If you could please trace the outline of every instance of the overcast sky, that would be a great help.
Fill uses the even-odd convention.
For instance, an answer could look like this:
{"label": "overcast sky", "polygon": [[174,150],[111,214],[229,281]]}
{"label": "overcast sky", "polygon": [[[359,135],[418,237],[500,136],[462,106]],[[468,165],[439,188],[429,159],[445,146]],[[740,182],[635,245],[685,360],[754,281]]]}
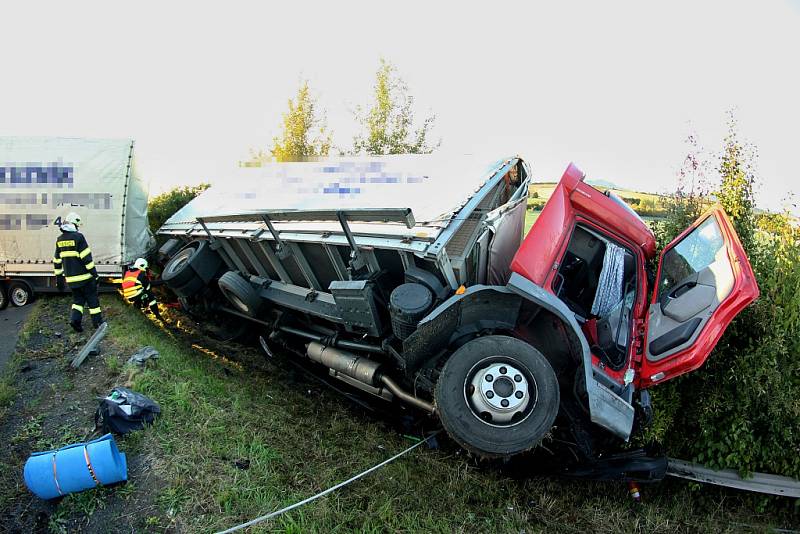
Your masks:
{"label": "overcast sky", "polygon": [[356,129],[350,110],[368,101],[380,56],[395,64],[416,98],[419,116],[435,111],[443,151],[503,154],[518,153],[530,160],[539,181],[557,180],[569,161],[575,161],[591,178],[604,179],[635,189],[661,192],[674,188],[676,171],[685,156],[684,138],[694,130],[707,150],[718,150],[725,132],[725,110],[735,107],[741,134],[759,148],[759,205],[776,209],[790,189],[799,190],[798,154],[800,118],[800,2],[794,0],[747,2],[668,2],[654,3],[572,2],[524,3],[483,2],[473,8],[464,3],[426,2],[281,2],[217,2],[210,7],[201,2],[5,2],[0,9],[1,28],[0,135],[38,135],[135,138],[138,162],[154,194],[172,186],[223,177],[253,147],[267,148],[300,79],[306,77],[317,94],[339,145],[348,146]]}

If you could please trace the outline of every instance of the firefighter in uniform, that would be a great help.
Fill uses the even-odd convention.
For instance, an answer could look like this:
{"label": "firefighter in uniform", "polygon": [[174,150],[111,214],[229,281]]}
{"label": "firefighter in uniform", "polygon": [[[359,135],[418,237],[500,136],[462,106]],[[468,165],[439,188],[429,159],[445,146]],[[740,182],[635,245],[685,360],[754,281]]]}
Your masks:
{"label": "firefighter in uniform", "polygon": [[57,240],[53,262],[55,276],[63,276],[72,293],[73,299],[69,324],[77,332],[83,332],[82,319],[86,310],[91,317],[93,325],[96,329],[104,322],[97,293],[97,271],[93,261],[91,251],[85,238],[78,230],[81,220],[79,215],[73,212],[65,217],[60,227],[61,233]]}
{"label": "firefighter in uniform", "polygon": [[152,283],[147,272],[148,266],[148,262],[143,258],[138,258],[134,263],[133,268],[124,274],[122,285],[123,297],[130,302],[142,309],[148,308],[158,320],[163,321],[159,311],[157,302],[151,291]]}

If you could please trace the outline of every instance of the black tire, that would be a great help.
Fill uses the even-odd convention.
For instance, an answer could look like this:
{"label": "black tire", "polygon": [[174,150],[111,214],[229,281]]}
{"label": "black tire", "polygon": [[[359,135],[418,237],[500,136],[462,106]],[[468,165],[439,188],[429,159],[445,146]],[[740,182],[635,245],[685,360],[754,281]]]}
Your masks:
{"label": "black tire", "polygon": [[[436,407],[443,425],[451,437],[463,447],[476,455],[489,458],[508,457],[534,448],[551,428],[559,409],[560,396],[557,378],[548,361],[537,349],[518,339],[506,336],[487,336],[472,340],[455,351],[445,363],[435,388]],[[508,398],[514,403],[509,408],[491,407],[484,409],[490,403],[509,405]],[[496,380],[492,374],[493,369],[498,369]],[[476,391],[476,380],[480,389]]]}
{"label": "black tire", "polygon": [[206,325],[205,331],[209,337],[217,341],[224,342],[234,342],[244,339],[252,327],[250,321],[222,312],[223,317],[218,317],[216,321],[213,321]]}
{"label": "black tire", "polygon": [[189,262],[196,275],[206,283],[216,278],[224,272],[222,258],[219,253],[213,249],[210,242],[206,241],[201,241],[195,253],[191,258]]}
{"label": "black tire", "polygon": [[8,293],[8,299],[11,303],[13,305],[17,307],[22,307],[33,301],[33,292],[27,283],[19,281],[14,281],[9,284]]}
{"label": "black tire", "polygon": [[236,310],[251,317],[256,317],[262,302],[257,292],[247,280],[239,274],[232,271],[228,271],[221,276],[218,282],[219,287],[223,294]]}
{"label": "black tire", "polygon": [[206,283],[198,277],[193,277],[185,284],[178,287],[170,287],[174,293],[180,297],[192,297],[200,293],[206,287]]}
{"label": "black tire", "polygon": [[7,289],[5,284],[0,284],[0,310],[7,308],[9,302]]}
{"label": "black tire", "polygon": [[156,256],[158,261],[162,264],[166,263],[169,259],[173,257],[181,248],[181,241],[175,238],[171,238],[164,243],[159,249]]}
{"label": "black tire", "polygon": [[192,242],[185,246],[172,257],[166,264],[161,276],[165,284],[171,288],[176,288],[187,285],[193,279],[197,277],[195,272],[191,266],[191,260],[202,244],[198,242]]}

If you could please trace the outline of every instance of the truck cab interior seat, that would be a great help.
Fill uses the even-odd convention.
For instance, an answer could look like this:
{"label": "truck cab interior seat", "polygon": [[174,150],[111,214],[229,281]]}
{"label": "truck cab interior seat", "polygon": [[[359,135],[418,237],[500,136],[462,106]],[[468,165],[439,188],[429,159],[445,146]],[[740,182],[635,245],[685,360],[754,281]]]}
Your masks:
{"label": "truck cab interior seat", "polygon": [[[629,318],[635,295],[635,285],[636,269],[635,258],[630,252],[591,230],[578,226],[573,233],[554,284],[555,293],[574,313],[592,350],[612,367],[620,366],[627,351]],[[602,277],[607,288],[598,293]],[[607,291],[613,281],[614,291]]]}

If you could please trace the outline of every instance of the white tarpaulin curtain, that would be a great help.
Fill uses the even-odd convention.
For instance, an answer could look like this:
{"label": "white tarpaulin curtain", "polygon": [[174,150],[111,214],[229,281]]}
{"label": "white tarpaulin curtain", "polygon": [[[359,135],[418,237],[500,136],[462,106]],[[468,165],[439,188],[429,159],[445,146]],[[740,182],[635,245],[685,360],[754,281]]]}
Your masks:
{"label": "white tarpaulin curtain", "polygon": [[603,317],[617,305],[622,298],[622,286],[624,271],[624,267],[625,249],[607,241],[604,258],[597,289],[591,310],[591,314],[598,317]]}
{"label": "white tarpaulin curtain", "polygon": [[244,167],[232,169],[228,180],[218,182],[178,211],[165,223],[164,227],[195,221],[198,216],[236,214],[265,209],[317,210],[322,209],[411,208],[418,226],[446,227],[451,218],[506,160],[498,160],[487,166],[487,160],[476,156],[435,155],[404,155],[332,158],[316,161],[267,163],[260,167]]}
{"label": "white tarpaulin curtain", "polygon": [[114,272],[146,253],[155,244],[147,222],[147,189],[133,167],[132,154],[133,142],[126,139],[91,139],[32,137],[0,137],[0,261],[10,273],[18,269],[14,265],[42,265],[51,263],[56,239],[59,233],[56,221],[73,210],[83,219],[81,230],[90,244],[94,261],[102,272]]}

